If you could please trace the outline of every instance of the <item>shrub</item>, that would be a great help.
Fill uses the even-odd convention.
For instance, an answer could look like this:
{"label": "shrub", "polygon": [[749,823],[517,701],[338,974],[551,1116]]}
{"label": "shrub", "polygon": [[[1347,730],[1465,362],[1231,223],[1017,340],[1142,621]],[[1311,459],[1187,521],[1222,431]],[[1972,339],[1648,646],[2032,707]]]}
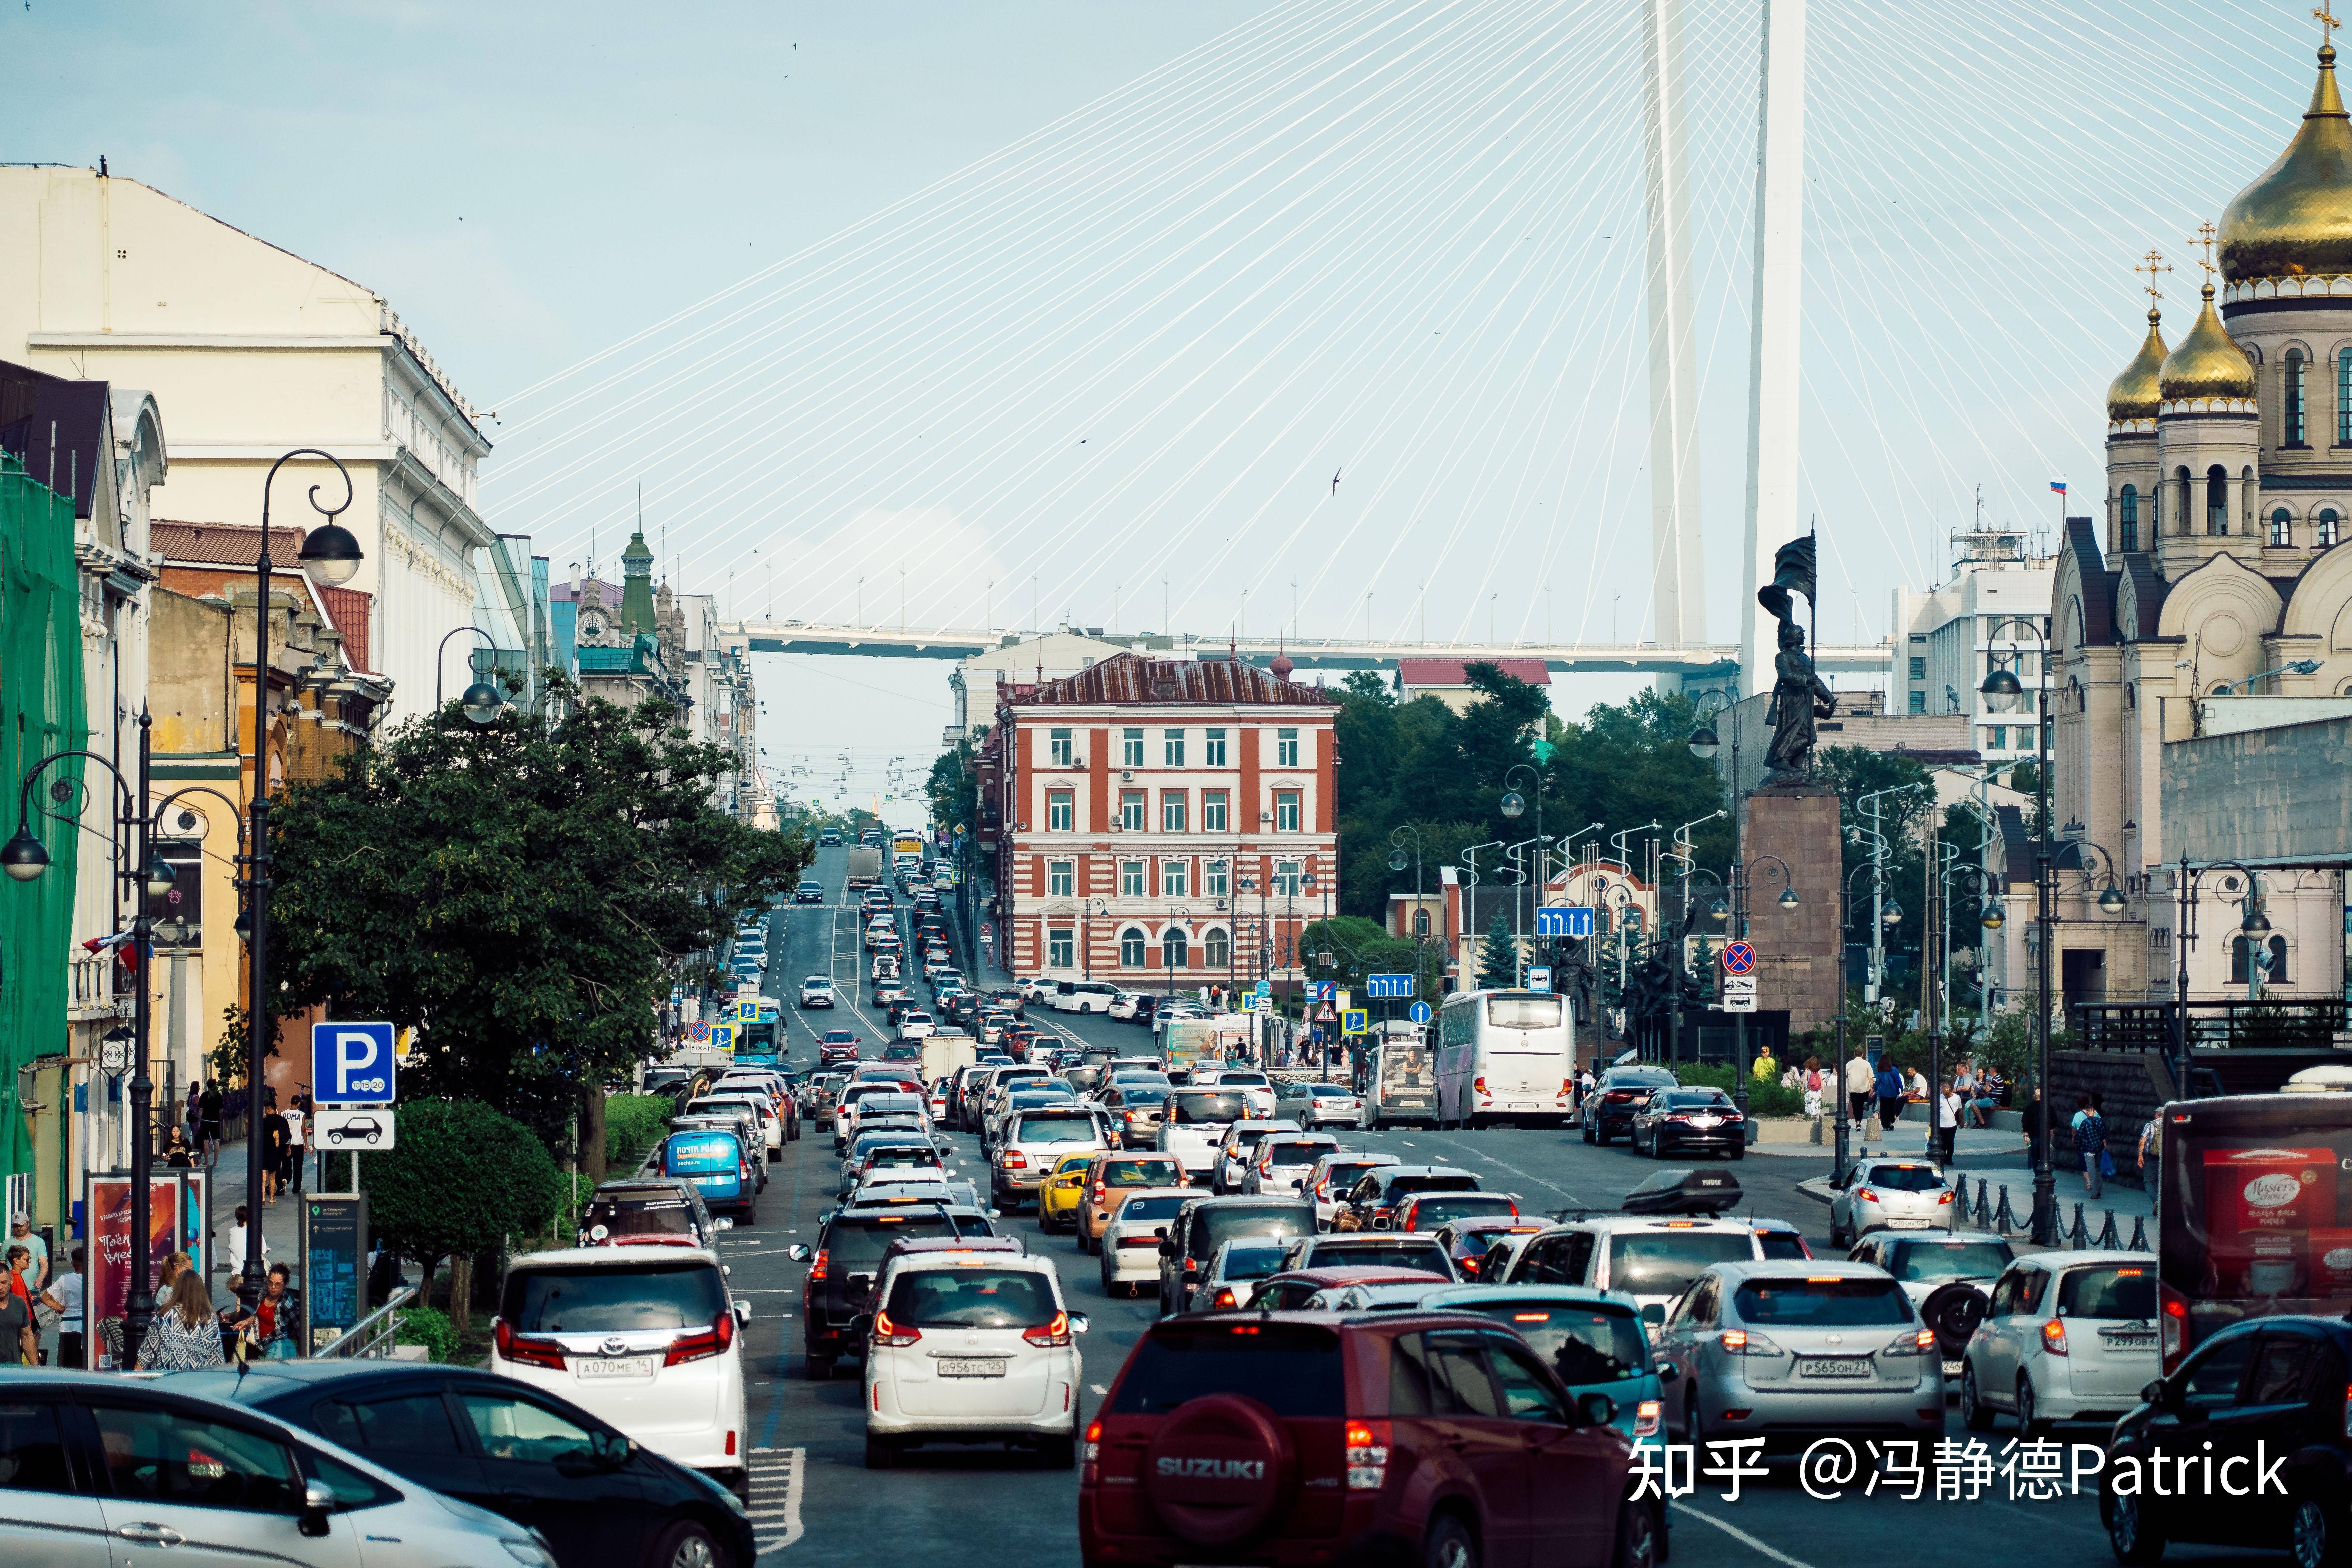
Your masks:
{"label": "shrub", "polygon": [[459,1336],[448,1314],[441,1310],[422,1306],[415,1306],[400,1310],[394,1339],[397,1343],[425,1345],[431,1359],[436,1363],[449,1361],[458,1347]]}
{"label": "shrub", "polygon": [[[1803,1108],[1803,1091],[1784,1088],[1776,1079],[1769,1083],[1748,1080],[1749,1111],[1758,1115],[1800,1115]],[[1720,1067],[1685,1063],[1677,1069],[1681,1081],[1687,1086],[1717,1088],[1736,1097],[1738,1091],[1739,1068],[1732,1065]]]}
{"label": "shrub", "polygon": [[609,1097],[605,1103],[605,1141],[608,1171],[614,1175],[633,1173],[643,1155],[659,1140],[674,1109],[674,1101],[666,1096],[626,1094]]}

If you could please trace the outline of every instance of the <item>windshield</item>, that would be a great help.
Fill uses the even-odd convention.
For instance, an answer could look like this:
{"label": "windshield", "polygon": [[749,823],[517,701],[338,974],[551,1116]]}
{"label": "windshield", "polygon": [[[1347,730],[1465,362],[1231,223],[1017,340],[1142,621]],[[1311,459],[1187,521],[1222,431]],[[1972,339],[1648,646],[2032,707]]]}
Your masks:
{"label": "windshield", "polygon": [[1238,1324],[1221,1322],[1148,1333],[1136,1346],[1108,1407],[1115,1415],[1165,1415],[1194,1397],[1216,1394],[1235,1394],[1266,1405],[1276,1417],[1344,1417],[1348,1413],[1340,1339],[1328,1329],[1276,1321]]}
{"label": "windshield", "polygon": [[867,1170],[895,1168],[938,1167],[942,1162],[936,1149],[924,1147],[886,1146],[873,1151],[866,1162]]}
{"label": "windshield", "polygon": [[1191,1251],[1195,1258],[1209,1258],[1220,1243],[1238,1237],[1263,1236],[1296,1237],[1314,1234],[1315,1217],[1311,1206],[1284,1202],[1280,1204],[1217,1205],[1204,1207],[1195,1215],[1191,1230]]}
{"label": "windshield", "polygon": [[1384,1162],[1335,1162],[1325,1167],[1327,1179],[1333,1192],[1344,1193],[1351,1189],[1366,1172],[1379,1168]]}
{"label": "windshield", "polygon": [[1269,1081],[1262,1072],[1229,1070],[1219,1072],[1217,1082],[1222,1086],[1265,1087]]}
{"label": "windshield", "polygon": [[610,1236],[646,1235],[691,1235],[695,1229],[693,1211],[684,1200],[674,1198],[593,1199],[584,1211],[582,1226],[592,1231],[601,1225]]}
{"label": "windshield", "polygon": [[1107,1187],[1142,1187],[1181,1184],[1181,1164],[1171,1160],[1116,1159],[1107,1163],[1101,1180]]}
{"label": "windshield", "polygon": [[1635,1316],[1621,1310],[1583,1305],[1531,1305],[1520,1300],[1466,1303],[1458,1309],[1485,1315],[1515,1330],[1552,1363],[1562,1383],[1570,1386],[1620,1381],[1645,1376],[1650,1361],[1643,1335]]}
{"label": "windshield", "polygon": [[1174,1218],[1185,1203],[1194,1200],[1181,1194],[1129,1197],[1118,1209],[1118,1216],[1121,1221],[1166,1220]]}
{"label": "windshield", "polygon": [[1313,1084],[1307,1086],[1307,1091],[1309,1096],[1316,1099],[1337,1098],[1352,1098],[1352,1091],[1341,1086],[1327,1084]]}
{"label": "windshield", "polygon": [[1225,1250],[1218,1277],[1226,1280],[1243,1280],[1266,1278],[1279,1271],[1286,1250],[1285,1247],[1237,1246]]}
{"label": "windshield", "polygon": [[1752,1236],[1744,1231],[1675,1231],[1618,1234],[1611,1239],[1609,1287],[1637,1295],[1679,1296],[1709,1264],[1721,1261],[1754,1258]]}
{"label": "windshield", "polygon": [[1800,1236],[1793,1232],[1780,1231],[1759,1231],[1758,1237],[1764,1258],[1777,1260],[1802,1258],[1810,1256]]}
{"label": "windshield", "polygon": [[1428,1192],[1472,1192],[1477,1189],[1477,1178],[1464,1173],[1426,1173],[1397,1175],[1387,1184],[1387,1201],[1397,1201],[1409,1194]]}
{"label": "windshield", "polygon": [[1895,1281],[1885,1279],[1750,1279],[1738,1286],[1734,1300],[1740,1321],[1749,1324],[1824,1328],[1899,1326],[1913,1321],[1907,1300]]}
{"label": "windshield", "polygon": [[1360,1241],[1351,1238],[1344,1241],[1323,1241],[1312,1249],[1309,1268],[1379,1268],[1417,1269],[1451,1275],[1443,1247],[1433,1240],[1403,1238]]}
{"label": "windshield", "polygon": [[1899,1244],[1893,1274],[1899,1280],[1913,1282],[1996,1278],[2014,1259],[2011,1249],[2006,1242],[1989,1241],[1951,1244],[1916,1242]]}
{"label": "windshield", "polygon": [[1096,1142],[1098,1138],[1097,1126],[1091,1116],[1081,1114],[1060,1115],[1049,1114],[1030,1114],[1021,1117],[1016,1130],[1006,1141],[1011,1143],[1030,1144],[1066,1142]]}
{"label": "windshield", "polygon": [[1052,1322],[1057,1310],[1049,1283],[1036,1271],[960,1267],[904,1273],[896,1280],[887,1310],[894,1322],[919,1327],[949,1326],[990,1329],[1035,1326]]}
{"label": "windshield", "polygon": [[866,1095],[856,1098],[856,1104],[861,1117],[895,1114],[915,1114],[920,1111],[923,1102],[916,1096],[900,1093]]}
{"label": "windshield", "polygon": [[1934,1167],[1924,1164],[1882,1164],[1872,1168],[1864,1180],[1864,1184],[1901,1192],[1925,1192],[1939,1190],[1945,1185],[1944,1179]]}
{"label": "windshield", "polygon": [[1118,1083],[1113,1089],[1122,1105],[1133,1107],[1162,1105],[1171,1092],[1163,1088],[1129,1083]]}
{"label": "windshield", "polygon": [[1517,1205],[1506,1195],[1467,1194],[1462,1196],[1427,1198],[1415,1203],[1412,1211],[1412,1228],[1418,1230],[1433,1229],[1453,1221],[1475,1216],[1496,1215],[1517,1216]]}
{"label": "windshield", "polygon": [[1275,1139],[1266,1141],[1264,1152],[1266,1158],[1275,1165],[1296,1165],[1311,1164],[1318,1157],[1336,1147],[1332,1140],[1303,1141]]}
{"label": "windshield", "polygon": [[1169,1116],[1173,1122],[1185,1125],[1231,1122],[1248,1114],[1246,1098],[1238,1092],[1225,1092],[1213,1088],[1189,1089],[1174,1091],[1171,1098]]}
{"label": "windshield", "polygon": [[514,1270],[506,1283],[499,1314],[518,1333],[613,1332],[708,1326],[727,1306],[717,1266],[702,1262],[575,1268],[529,1268]]}
{"label": "windshield", "polygon": [[2147,1321],[2157,1317],[2154,1270],[2140,1266],[2105,1265],[2072,1269],[2063,1277],[2058,1298],[2057,1316],[2115,1321]]}
{"label": "windshield", "polygon": [[1557,1028],[1561,1021],[1561,998],[1556,996],[1504,996],[1488,998],[1487,1021],[1491,1026],[1527,1030]]}
{"label": "windshield", "polygon": [[1605,1089],[1642,1091],[1663,1088],[1669,1089],[1678,1087],[1677,1081],[1672,1074],[1662,1069],[1616,1069],[1608,1074],[1602,1086]]}

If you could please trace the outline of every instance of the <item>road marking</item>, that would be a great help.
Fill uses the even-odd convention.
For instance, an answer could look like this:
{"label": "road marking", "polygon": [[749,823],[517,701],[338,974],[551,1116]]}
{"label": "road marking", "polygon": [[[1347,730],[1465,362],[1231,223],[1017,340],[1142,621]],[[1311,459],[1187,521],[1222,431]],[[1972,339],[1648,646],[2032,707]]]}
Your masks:
{"label": "road marking", "polygon": [[750,1486],[756,1490],[768,1490],[781,1484],[784,1494],[781,1507],[751,1510],[756,1521],[755,1541],[757,1553],[762,1556],[795,1544],[804,1533],[801,1514],[801,1497],[805,1468],[805,1447],[781,1450],[781,1458],[759,1458],[758,1454],[775,1450],[755,1450],[750,1468]]}
{"label": "road marking", "polygon": [[1811,1568],[1811,1565],[1786,1553],[1728,1522],[1701,1511],[1678,1500],[1670,1504],[1674,1510],[1711,1525],[1763,1555],[1789,1568]]}
{"label": "road marking", "polygon": [[1089,1385],[1091,1391],[1097,1397],[1107,1397],[1107,1386],[1097,1384]]}

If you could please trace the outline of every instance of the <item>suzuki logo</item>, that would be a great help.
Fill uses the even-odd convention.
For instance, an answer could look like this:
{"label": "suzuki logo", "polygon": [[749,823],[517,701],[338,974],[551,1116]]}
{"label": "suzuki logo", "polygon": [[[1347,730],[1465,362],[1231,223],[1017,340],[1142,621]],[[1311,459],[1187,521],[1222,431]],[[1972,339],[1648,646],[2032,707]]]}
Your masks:
{"label": "suzuki logo", "polygon": [[1157,1461],[1158,1471],[1161,1476],[1250,1480],[1264,1479],[1265,1467],[1264,1460],[1249,1460],[1206,1458],[1186,1458],[1165,1457]]}

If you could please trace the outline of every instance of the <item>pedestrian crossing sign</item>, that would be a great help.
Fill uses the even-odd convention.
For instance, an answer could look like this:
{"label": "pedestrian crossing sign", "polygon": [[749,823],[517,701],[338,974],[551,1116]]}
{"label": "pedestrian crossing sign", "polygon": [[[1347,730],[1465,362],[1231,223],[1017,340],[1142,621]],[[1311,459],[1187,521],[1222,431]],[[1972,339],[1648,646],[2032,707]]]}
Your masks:
{"label": "pedestrian crossing sign", "polygon": [[1359,1034],[1366,1032],[1369,1026],[1368,1009],[1349,1008],[1341,1015],[1342,1031],[1346,1034]]}

